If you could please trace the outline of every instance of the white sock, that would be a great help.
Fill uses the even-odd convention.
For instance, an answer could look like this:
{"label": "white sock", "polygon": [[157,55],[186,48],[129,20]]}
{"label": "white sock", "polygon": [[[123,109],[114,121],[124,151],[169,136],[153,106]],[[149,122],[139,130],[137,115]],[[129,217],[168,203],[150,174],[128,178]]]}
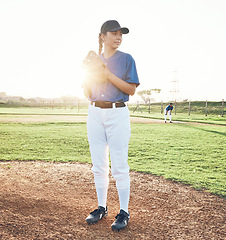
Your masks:
{"label": "white sock", "polygon": [[117,188],[119,197],[120,205],[120,209],[121,209],[128,213],[128,209],[130,194],[130,188],[125,188],[127,189],[118,189]]}
{"label": "white sock", "polygon": [[170,114],[169,116],[170,122],[172,118]]}
{"label": "white sock", "polygon": [[167,115],[165,115],[165,122],[167,118]]}
{"label": "white sock", "polygon": [[108,188],[107,187],[105,188],[96,188],[97,195],[98,201],[98,206],[101,206],[105,208],[106,210],[107,195]]}

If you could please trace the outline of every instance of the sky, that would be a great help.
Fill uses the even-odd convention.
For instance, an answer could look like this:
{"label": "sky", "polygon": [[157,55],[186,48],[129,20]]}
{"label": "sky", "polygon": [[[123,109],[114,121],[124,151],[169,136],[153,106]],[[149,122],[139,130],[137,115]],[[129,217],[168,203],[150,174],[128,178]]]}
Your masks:
{"label": "sky", "polygon": [[[26,98],[33,97],[50,97],[73,96],[84,97],[81,86],[83,73],[82,68],[82,60],[90,50],[98,51],[98,36],[101,26],[105,21],[114,19],[118,21],[122,27],[129,27],[130,33],[123,36],[123,42],[119,49],[132,55],[136,63],[140,84],[137,91],[157,88],[161,89],[161,93],[156,95],[156,99],[169,100],[173,90],[178,92],[177,97],[182,100],[186,99],[193,100],[211,100],[220,101],[226,97],[226,0],[116,0],[112,1],[100,0],[0,0],[0,92],[4,92],[8,95],[22,96]],[[137,95],[130,99],[140,99]]]}

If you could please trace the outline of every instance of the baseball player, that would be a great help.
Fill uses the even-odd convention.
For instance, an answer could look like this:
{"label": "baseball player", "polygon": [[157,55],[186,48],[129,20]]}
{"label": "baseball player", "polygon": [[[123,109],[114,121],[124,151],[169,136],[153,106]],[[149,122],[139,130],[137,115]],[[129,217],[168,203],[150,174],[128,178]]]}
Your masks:
{"label": "baseball player", "polygon": [[[128,159],[128,146],[131,133],[130,124],[129,111],[126,103],[129,99],[129,96],[134,94],[139,83],[135,62],[131,55],[117,50],[122,41],[122,35],[129,33],[129,29],[121,26],[116,20],[109,20],[102,25],[99,36],[99,56],[106,67],[102,69],[105,73],[106,81],[95,82],[95,84],[84,82],[83,86],[85,94],[90,101],[88,112],[87,126],[88,138],[92,162],[92,171],[94,178],[98,202],[98,208],[91,212],[86,219],[87,223],[92,224],[97,222],[108,214],[107,205],[106,206],[109,181],[109,151],[110,153],[112,175],[116,181],[116,185],[119,197],[120,209],[115,220],[111,226],[112,230],[119,230],[126,227],[130,217],[128,209],[130,194],[130,183]],[[105,50],[101,54],[103,46]]]}
{"label": "baseball player", "polygon": [[171,113],[173,109],[173,105],[171,102],[170,105],[167,106],[164,111],[165,117],[165,124],[166,122],[168,112],[169,114],[170,123],[172,123],[171,119],[172,121],[172,118]]}

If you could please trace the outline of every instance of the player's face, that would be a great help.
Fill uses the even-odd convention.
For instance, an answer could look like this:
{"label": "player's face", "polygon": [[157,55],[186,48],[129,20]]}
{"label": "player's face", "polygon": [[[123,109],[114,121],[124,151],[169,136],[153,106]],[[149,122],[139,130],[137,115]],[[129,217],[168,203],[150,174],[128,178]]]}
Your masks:
{"label": "player's face", "polygon": [[104,42],[105,46],[113,49],[117,49],[121,44],[122,40],[122,35],[121,31],[116,31],[118,32],[107,32],[105,36],[104,34]]}

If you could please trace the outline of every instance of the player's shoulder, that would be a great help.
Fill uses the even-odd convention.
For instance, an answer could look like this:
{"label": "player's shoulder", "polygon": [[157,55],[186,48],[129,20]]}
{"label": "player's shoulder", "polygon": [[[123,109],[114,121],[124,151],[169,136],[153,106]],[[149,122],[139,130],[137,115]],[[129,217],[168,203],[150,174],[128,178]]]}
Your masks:
{"label": "player's shoulder", "polygon": [[125,58],[127,61],[133,60],[133,58],[131,54],[125,52],[119,51],[118,50],[118,55]]}
{"label": "player's shoulder", "polygon": [[131,54],[124,52],[118,50],[117,53],[118,54],[122,56],[126,56]]}

